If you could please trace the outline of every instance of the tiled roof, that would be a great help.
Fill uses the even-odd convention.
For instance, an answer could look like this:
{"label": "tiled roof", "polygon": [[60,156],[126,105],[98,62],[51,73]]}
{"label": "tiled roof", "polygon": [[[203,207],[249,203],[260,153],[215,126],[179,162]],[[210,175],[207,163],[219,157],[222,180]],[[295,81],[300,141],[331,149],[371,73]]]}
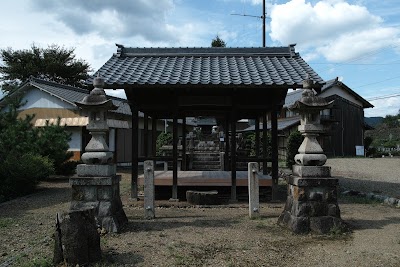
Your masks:
{"label": "tiled roof", "polygon": [[321,92],[325,91],[331,88],[336,85],[337,86],[343,88],[354,97],[361,102],[364,108],[370,108],[374,107],[371,103],[362,97],[346,85],[340,81],[338,80],[340,79],[336,78],[325,82],[327,83],[322,87],[322,88]]}
{"label": "tiled roof", "polygon": [[[362,103],[364,108],[369,108],[374,106],[366,100],[351,89],[343,83],[336,78],[326,81],[321,90],[321,93],[335,86],[338,86],[352,95],[359,101]],[[285,102],[284,107],[288,107],[292,105],[298,100],[300,100],[303,91],[301,88],[300,90],[296,90],[288,93],[285,99]]]}
{"label": "tiled roof", "polygon": [[[84,89],[61,84],[49,81],[47,81],[35,78],[31,78],[27,84],[29,84],[37,88],[47,92],[52,95],[54,95],[59,98],[73,105],[77,102],[82,101],[85,96],[89,95],[89,91]],[[112,100],[113,104],[119,108],[116,110],[110,112],[113,112],[127,115],[131,115],[131,111],[129,106],[126,100],[110,96],[106,96]]]}
{"label": "tiled roof", "polygon": [[294,50],[294,45],[287,47],[245,48],[126,48],[118,44],[118,51],[87,81],[89,85],[98,74],[105,79],[106,88],[121,88],[125,86],[146,85],[181,85],[226,86],[249,85],[258,86],[262,85],[273,86],[283,86],[289,88],[302,88],[302,81],[308,77],[316,81],[317,85],[322,86],[323,81],[320,77]]}

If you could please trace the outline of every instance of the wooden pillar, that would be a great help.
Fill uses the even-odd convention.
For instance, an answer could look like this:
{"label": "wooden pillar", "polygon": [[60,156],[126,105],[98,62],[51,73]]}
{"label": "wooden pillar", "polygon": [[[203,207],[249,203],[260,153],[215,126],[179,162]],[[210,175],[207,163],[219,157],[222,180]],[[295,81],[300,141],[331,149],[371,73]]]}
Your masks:
{"label": "wooden pillar", "polygon": [[143,138],[144,152],[143,156],[146,157],[148,157],[148,147],[149,143],[148,126],[148,122],[149,118],[147,114],[144,114],[144,125]]}
{"label": "wooden pillar", "polygon": [[183,117],[182,128],[182,162],[181,169],[184,171],[186,171],[186,117]]}
{"label": "wooden pillar", "polygon": [[[152,117],[152,153],[151,153],[153,157],[156,157],[156,150],[157,132],[157,118],[153,116]],[[154,168],[156,168],[156,160],[154,160]]]}
{"label": "wooden pillar", "polygon": [[230,117],[231,116],[227,115],[225,117],[225,170],[230,170],[229,161],[230,156],[229,155],[230,148],[229,135],[229,125]]}
{"label": "wooden pillar", "polygon": [[267,173],[267,156],[268,158],[267,151],[267,138],[268,140],[267,131],[267,121],[266,114],[263,114],[263,174],[266,175]]}
{"label": "wooden pillar", "polygon": [[173,182],[172,195],[172,199],[178,199],[177,195],[177,191],[178,169],[178,146],[177,148],[178,142],[178,124],[176,114],[173,119]]}
{"label": "wooden pillar", "polygon": [[231,201],[237,201],[236,188],[236,120],[235,111],[233,111],[231,117]]}
{"label": "wooden pillar", "polygon": [[132,145],[131,149],[132,157],[132,161],[131,182],[131,198],[137,200],[138,196],[138,183],[137,185],[138,177],[138,141],[139,133],[138,135],[139,127],[139,122],[138,109],[132,103],[131,107],[132,117]]}
{"label": "wooden pillar", "polygon": [[278,175],[278,137],[277,118],[277,114],[278,110],[276,105],[274,107],[271,113],[271,142],[272,166],[272,182],[273,180],[272,189],[272,200],[276,199],[277,195]]}
{"label": "wooden pillar", "polygon": [[258,115],[255,119],[255,155],[258,160],[260,156],[260,134],[259,121],[259,117]]}

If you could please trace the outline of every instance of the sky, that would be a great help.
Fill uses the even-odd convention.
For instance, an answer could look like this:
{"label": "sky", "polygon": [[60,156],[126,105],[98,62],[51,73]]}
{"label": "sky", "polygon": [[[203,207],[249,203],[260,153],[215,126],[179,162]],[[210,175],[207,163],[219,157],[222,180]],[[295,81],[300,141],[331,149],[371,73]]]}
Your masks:
{"label": "sky", "polygon": [[[75,49],[76,57],[89,63],[94,71],[101,67],[116,51],[116,43],[129,47],[209,47],[213,38],[217,35],[225,41],[228,47],[262,47],[262,0],[56,0],[15,0],[1,2],[2,12],[0,27],[0,49],[29,49],[32,44],[43,47],[53,44]],[[296,51],[325,81],[338,77],[350,88],[373,104],[374,108],[365,109],[365,117],[393,115],[398,114],[400,106],[400,1],[393,0],[266,0],[266,46],[286,46],[296,43]],[[124,91],[111,91],[106,93],[121,96]],[[242,16],[232,14],[251,15]]]}

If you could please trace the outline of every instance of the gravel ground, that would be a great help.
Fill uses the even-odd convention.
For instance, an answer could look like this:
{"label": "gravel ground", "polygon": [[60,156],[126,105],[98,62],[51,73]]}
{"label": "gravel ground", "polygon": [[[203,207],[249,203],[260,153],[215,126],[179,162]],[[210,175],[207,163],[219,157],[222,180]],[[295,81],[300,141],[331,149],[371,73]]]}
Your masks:
{"label": "gravel ground", "polygon": [[400,198],[400,158],[342,158],[328,159],[326,165],[331,166],[332,170],[332,176],[337,176],[340,180],[340,184],[343,189],[349,189],[358,190],[367,193],[374,193],[381,194],[393,197]]}
{"label": "gravel ground", "polygon": [[[144,220],[143,202],[134,202],[129,199],[129,174],[123,174],[121,193],[125,211],[130,221],[119,234],[108,234],[100,238],[104,259],[100,266],[386,266],[400,267],[400,209],[374,203],[358,204],[342,198],[340,204],[342,217],[354,231],[348,234],[334,233],[324,236],[309,235],[298,236],[276,225],[277,218],[283,209],[285,203],[262,203],[261,210],[261,219],[249,220],[246,202],[212,208],[204,208],[191,206],[184,202],[174,203],[157,201],[156,220]],[[67,209],[70,193],[68,182],[42,182],[38,192],[27,197],[0,204],[0,267],[9,266],[50,266],[53,246],[54,219],[56,212]],[[338,169],[343,172],[348,169],[356,176],[342,180],[362,180],[364,184],[379,182],[388,183],[372,174],[377,181],[367,177],[364,166],[359,163],[367,160],[367,165],[371,166],[367,159],[336,159],[327,161],[335,175],[339,175]],[[385,166],[393,169],[400,161],[390,161],[395,165]],[[357,175],[356,166],[361,167],[359,172],[361,179]],[[392,186],[400,182],[391,181]]]}

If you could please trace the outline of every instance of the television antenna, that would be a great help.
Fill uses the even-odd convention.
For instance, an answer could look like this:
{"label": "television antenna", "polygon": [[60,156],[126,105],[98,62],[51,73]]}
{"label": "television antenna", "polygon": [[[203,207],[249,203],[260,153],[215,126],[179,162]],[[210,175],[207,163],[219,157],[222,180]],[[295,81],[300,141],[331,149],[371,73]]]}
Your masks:
{"label": "television antenna", "polygon": [[266,14],[265,9],[266,11],[265,4],[265,0],[263,0],[263,6],[262,11],[263,9],[262,15],[260,16],[246,14],[242,14],[234,13],[229,15],[243,16],[248,17],[261,18],[263,23],[263,36],[262,34],[263,42],[263,47],[266,47],[266,23],[265,25]]}

